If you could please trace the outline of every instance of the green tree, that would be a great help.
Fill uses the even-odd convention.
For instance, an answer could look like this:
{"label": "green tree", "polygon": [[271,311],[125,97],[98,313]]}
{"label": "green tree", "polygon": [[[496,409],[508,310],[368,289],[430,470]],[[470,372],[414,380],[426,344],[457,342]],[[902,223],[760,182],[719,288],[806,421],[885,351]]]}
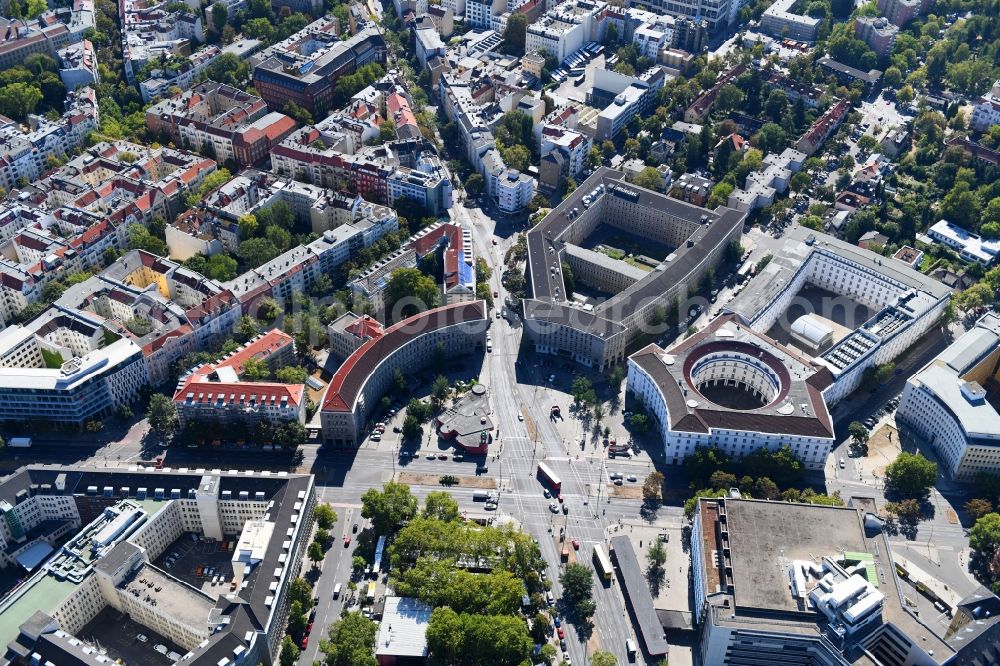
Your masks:
{"label": "green tree", "polygon": [[269,379],[271,375],[271,370],[265,361],[257,358],[248,358],[243,364],[240,375],[241,379],[245,381],[263,381]]}
{"label": "green tree", "polygon": [[177,429],[179,422],[175,406],[171,400],[164,395],[159,393],[154,393],[150,399],[146,415],[146,417],[153,432],[161,437],[167,437],[173,434]]}
{"label": "green tree", "polygon": [[281,666],[295,666],[300,656],[300,650],[291,637],[287,635],[282,639],[282,646],[279,661]]}
{"label": "green tree", "polygon": [[634,177],[633,181],[637,186],[654,191],[662,191],[664,182],[663,176],[655,167],[646,167]]}
{"label": "green tree", "polygon": [[314,518],[319,528],[326,530],[330,530],[339,517],[329,504],[319,503],[314,510]]}
{"label": "green tree", "polygon": [[237,341],[242,342],[246,342],[258,335],[260,328],[259,322],[249,315],[244,315],[237,323],[233,330],[233,334]]}
{"label": "green tree", "polygon": [[517,11],[509,14],[503,36],[503,46],[505,51],[513,55],[523,55],[525,50],[526,32],[528,21],[527,15]]}
{"label": "green tree", "polygon": [[323,560],[325,556],[322,544],[317,541],[312,541],[307,548],[307,557],[313,562],[314,566]]}
{"label": "green tree", "polygon": [[421,422],[412,415],[408,413],[404,418],[403,424],[401,428],[403,437],[406,439],[414,439],[420,436],[422,432]]}
{"label": "green tree", "polygon": [[470,196],[475,197],[482,193],[485,187],[485,181],[482,175],[478,173],[472,173],[464,184],[464,188]]}
{"label": "green tree", "polygon": [[274,376],[277,382],[289,384],[305,384],[308,378],[308,372],[303,366],[284,366],[275,371]]}
{"label": "green tree", "polygon": [[630,429],[637,434],[642,435],[649,431],[649,419],[645,414],[639,413],[634,413],[628,420]]}
{"label": "green tree", "polygon": [[228,21],[228,8],[223,2],[217,2],[212,5],[211,12],[213,27],[215,31],[220,33]]}
{"label": "green tree", "polygon": [[440,403],[447,397],[450,387],[448,379],[443,375],[438,375],[435,379],[432,386],[431,393],[434,399]]}
{"label": "green tree", "polygon": [[279,446],[286,449],[295,449],[305,444],[308,434],[304,426],[297,421],[286,421],[277,426],[274,431],[274,443]]}
{"label": "green tree", "polygon": [[616,656],[611,653],[602,651],[594,652],[590,657],[590,666],[617,666],[618,662]]}
{"label": "green tree", "polygon": [[994,513],[988,513],[977,520],[970,531],[969,538],[970,547],[988,558],[992,558],[1000,543],[1000,514]]}
{"label": "green tree", "polygon": [[390,119],[383,122],[379,125],[379,142],[384,143],[395,140],[397,137],[397,128],[395,122]]}
{"label": "green tree", "polygon": [[921,497],[926,496],[929,490],[934,484],[937,474],[937,465],[918,453],[914,454],[904,451],[899,454],[895,461],[889,464],[885,471],[886,487],[906,497]]}
{"label": "green tree", "polygon": [[661,496],[662,488],[664,481],[664,476],[661,472],[654,470],[647,477],[643,485],[642,491],[644,500],[659,500]]}
{"label": "green tree", "polygon": [[280,252],[278,248],[269,240],[264,238],[251,238],[240,243],[239,250],[239,256],[246,263],[249,268],[256,268],[266,263],[277,256]]}
{"label": "green tree", "polygon": [[886,507],[887,511],[897,516],[900,521],[907,524],[914,524],[918,522],[922,514],[920,504],[917,500],[911,499],[905,499],[898,502],[887,502]]}
{"label": "green tree", "polygon": [[779,125],[775,123],[766,123],[752,138],[753,144],[767,153],[781,152],[788,144],[788,139],[785,130]]}
{"label": "green tree", "polygon": [[290,584],[288,593],[289,603],[298,602],[301,607],[311,607],[312,601],[313,588],[305,579],[298,577]]}
{"label": "green tree", "polygon": [[596,403],[596,393],[590,379],[583,375],[579,375],[573,378],[571,385],[570,392],[576,403],[581,403],[586,405],[590,405]]}
{"label": "green tree", "polygon": [[401,319],[431,308],[437,307],[440,300],[440,292],[434,280],[415,268],[401,268],[392,273],[386,290],[390,311],[399,306],[399,318]]}
{"label": "green tree", "polygon": [[[742,90],[736,86],[731,84],[725,84],[719,91],[716,101],[716,107],[720,112],[725,113],[739,108],[745,99],[745,95]],[[711,148],[710,145],[705,148]]]}
{"label": "green tree", "polygon": [[571,267],[567,262],[563,261],[561,264],[561,269],[566,297],[571,297],[575,291],[575,279]]}
{"label": "green tree", "polygon": [[378,625],[357,612],[347,612],[329,629],[329,639],[321,642],[320,651],[324,653],[323,665],[328,666],[377,666],[377,661],[373,655],[373,649],[378,630]]}
{"label": "green tree", "polygon": [[418,506],[417,498],[412,495],[408,485],[391,481],[384,484],[382,491],[374,488],[367,490],[362,497],[362,517],[371,520],[374,531],[379,535],[388,535],[399,525],[410,520],[416,515]]}
{"label": "green tree", "polygon": [[424,508],[422,514],[426,518],[431,518],[444,521],[450,521],[459,520],[461,513],[457,502],[447,491],[430,491],[425,498]]}
{"label": "green tree", "polygon": [[850,422],[848,429],[848,433],[856,446],[863,447],[867,444],[870,434],[868,429],[861,423],[857,421]]}
{"label": "green tree", "polygon": [[592,594],[593,572],[591,568],[581,563],[571,563],[566,566],[561,574],[559,579],[563,589],[563,597],[574,606],[579,602],[590,599]]}

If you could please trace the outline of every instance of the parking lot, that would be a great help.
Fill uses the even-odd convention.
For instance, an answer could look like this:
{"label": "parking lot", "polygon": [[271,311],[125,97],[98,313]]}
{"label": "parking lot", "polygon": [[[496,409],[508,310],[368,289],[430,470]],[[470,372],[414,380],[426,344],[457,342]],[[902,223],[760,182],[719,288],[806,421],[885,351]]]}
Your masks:
{"label": "parking lot", "polygon": [[[200,539],[192,540],[192,534],[188,533],[183,535],[173,543],[155,560],[154,564],[174,576],[213,597],[229,592],[232,578],[232,551],[221,542]],[[168,565],[168,557],[174,552],[179,556]],[[236,537],[232,536],[227,541],[235,542]],[[199,565],[202,569],[199,576],[198,570]]]}
{"label": "parking lot", "polygon": [[176,655],[183,655],[188,651],[147,628],[133,621],[126,615],[110,607],[106,607],[77,634],[80,639],[86,641],[113,660],[121,659],[125,664],[140,666],[152,666],[160,664],[171,664],[177,659]]}

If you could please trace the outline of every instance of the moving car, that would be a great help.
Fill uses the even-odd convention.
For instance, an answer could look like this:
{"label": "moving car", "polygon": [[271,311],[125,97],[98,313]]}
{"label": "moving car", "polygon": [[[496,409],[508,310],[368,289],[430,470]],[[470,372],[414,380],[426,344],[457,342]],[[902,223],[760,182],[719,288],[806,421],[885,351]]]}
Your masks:
{"label": "moving car", "polygon": [[351,537],[347,535],[345,535],[343,540],[345,548],[349,547],[351,543]]}
{"label": "moving car", "polygon": [[555,503],[550,503],[549,508],[549,510],[553,513],[558,513],[559,511],[559,505]]}
{"label": "moving car", "polygon": [[574,550],[579,550],[580,548],[581,543],[579,538],[573,538],[572,540],[572,544],[574,548]]}

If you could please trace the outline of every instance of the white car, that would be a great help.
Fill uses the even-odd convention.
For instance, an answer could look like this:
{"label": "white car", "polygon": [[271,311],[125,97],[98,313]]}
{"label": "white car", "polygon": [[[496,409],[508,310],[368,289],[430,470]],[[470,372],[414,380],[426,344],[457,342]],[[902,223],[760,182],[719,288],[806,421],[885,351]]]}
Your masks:
{"label": "white car", "polygon": [[550,503],[549,508],[549,510],[553,513],[558,513],[559,511],[559,505],[556,503]]}
{"label": "white car", "polygon": [[637,477],[633,475],[629,475],[627,478],[627,481],[632,482],[637,482]]}
{"label": "white car", "polygon": [[435,460],[437,456],[433,453],[428,453],[425,457],[429,460]]}
{"label": "white car", "polygon": [[143,643],[145,643],[148,641],[148,637],[144,634],[140,633],[136,635],[137,640]]}
{"label": "white car", "polygon": [[519,412],[518,416],[518,420],[523,422],[524,421],[524,417],[522,413],[521,415]]}

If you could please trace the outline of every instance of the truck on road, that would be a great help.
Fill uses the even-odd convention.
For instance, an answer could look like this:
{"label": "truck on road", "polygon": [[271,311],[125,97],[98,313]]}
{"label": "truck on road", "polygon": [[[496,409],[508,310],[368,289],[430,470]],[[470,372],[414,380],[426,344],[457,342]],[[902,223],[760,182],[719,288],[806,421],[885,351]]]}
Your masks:
{"label": "truck on road", "polygon": [[32,439],[29,437],[14,437],[8,442],[7,446],[11,448],[30,448],[32,445]]}
{"label": "truck on road", "polygon": [[486,502],[494,499],[493,493],[486,491],[475,491],[473,494],[473,500],[477,502]]}

